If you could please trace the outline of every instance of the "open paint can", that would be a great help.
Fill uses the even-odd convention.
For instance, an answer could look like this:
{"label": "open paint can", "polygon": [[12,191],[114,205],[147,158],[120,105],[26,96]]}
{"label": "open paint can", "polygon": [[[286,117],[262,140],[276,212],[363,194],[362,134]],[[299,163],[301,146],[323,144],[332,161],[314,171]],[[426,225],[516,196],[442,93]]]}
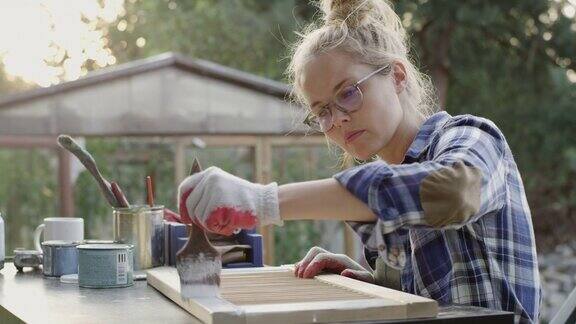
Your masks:
{"label": "open paint can", "polygon": [[165,243],[164,234],[164,206],[156,206],[152,207],[139,205],[134,205],[128,208],[115,208],[113,211],[113,237],[115,242],[134,245],[134,270],[143,270],[159,266],[164,265],[164,247]]}
{"label": "open paint can", "polygon": [[41,243],[43,254],[43,275],[50,277],[59,277],[63,275],[77,273],[78,269],[78,252],[76,248],[78,244],[77,242],[54,240],[46,241]]}
{"label": "open paint can", "polygon": [[133,245],[123,244],[84,244],[78,246],[78,282],[80,287],[93,288],[106,288],[127,287],[133,285]]}

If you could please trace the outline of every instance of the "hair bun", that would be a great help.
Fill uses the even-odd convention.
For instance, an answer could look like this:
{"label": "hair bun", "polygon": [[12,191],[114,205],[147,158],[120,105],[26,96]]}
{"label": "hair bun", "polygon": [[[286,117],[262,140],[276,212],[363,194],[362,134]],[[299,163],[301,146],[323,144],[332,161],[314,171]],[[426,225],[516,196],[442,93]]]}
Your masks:
{"label": "hair bun", "polygon": [[363,20],[375,9],[374,6],[373,1],[369,0],[322,0],[320,3],[320,7],[325,15],[324,19],[326,24],[337,24],[346,23],[349,27],[354,28],[362,24]]}

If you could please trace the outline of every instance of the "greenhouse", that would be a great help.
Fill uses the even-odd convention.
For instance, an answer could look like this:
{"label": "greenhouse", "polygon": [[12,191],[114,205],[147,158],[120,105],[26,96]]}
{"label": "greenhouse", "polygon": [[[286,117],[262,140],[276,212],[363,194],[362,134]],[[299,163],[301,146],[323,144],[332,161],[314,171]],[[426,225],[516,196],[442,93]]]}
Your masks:
{"label": "greenhouse", "polygon": [[[19,237],[8,237],[8,250],[27,245],[35,226],[46,216],[73,216],[85,218],[87,238],[110,238],[110,211],[93,180],[76,159],[57,145],[56,137],[60,134],[68,134],[81,141],[93,155],[104,177],[121,184],[129,199],[135,202],[144,202],[144,177],[149,174],[154,178],[156,200],[175,210],[177,185],[186,175],[193,157],[198,156],[202,164],[213,164],[242,177],[263,183],[304,180],[317,175],[328,177],[336,171],[337,159],[328,149],[323,135],[305,133],[298,106],[289,101],[289,87],[284,84],[205,61],[197,60],[172,53],[168,53],[94,72],[79,80],[2,97],[0,101],[0,163],[6,164],[7,173],[3,176],[13,180],[0,190],[11,193],[6,213],[19,215],[9,218],[9,227],[19,229],[8,233]],[[293,222],[275,236],[272,228],[263,228],[265,261],[269,264],[277,263],[274,257],[275,244],[301,244],[303,251],[312,244],[329,244],[336,251],[354,252],[353,235],[339,222]],[[293,255],[279,256],[279,262],[294,261],[299,257],[297,249],[277,249],[277,251],[292,251]],[[290,239],[292,226],[294,232],[302,233],[294,243]]]}

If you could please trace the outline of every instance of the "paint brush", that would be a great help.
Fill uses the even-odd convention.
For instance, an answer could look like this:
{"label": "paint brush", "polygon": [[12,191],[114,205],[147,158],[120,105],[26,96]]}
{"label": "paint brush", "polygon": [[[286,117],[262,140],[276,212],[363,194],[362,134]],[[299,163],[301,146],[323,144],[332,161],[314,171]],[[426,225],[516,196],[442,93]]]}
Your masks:
{"label": "paint brush", "polygon": [[110,183],[105,179],[103,177],[96,165],[94,158],[84,149],[77,144],[70,136],[66,135],[59,135],[57,139],[60,146],[67,150],[78,158],[78,159],[91,174],[98,184],[101,190],[109,204],[113,207],[121,207],[116,198],[110,186]]}
{"label": "paint brush", "polygon": [[152,180],[150,176],[146,176],[146,188],[147,198],[147,202],[150,207],[153,207],[154,205],[154,196],[153,189]]}
{"label": "paint brush", "polygon": [[[176,257],[176,265],[180,279],[181,297],[185,300],[193,298],[219,298],[220,275],[222,266],[221,255],[210,243],[202,227],[201,227],[192,220],[192,223],[187,225],[189,237],[187,242],[182,249],[177,252]],[[200,164],[195,157],[190,175],[201,171]]]}
{"label": "paint brush", "polygon": [[130,205],[126,197],[123,192],[119,186],[116,182],[112,181],[110,184],[111,189],[118,203],[119,207],[123,207],[125,208],[130,207]]}

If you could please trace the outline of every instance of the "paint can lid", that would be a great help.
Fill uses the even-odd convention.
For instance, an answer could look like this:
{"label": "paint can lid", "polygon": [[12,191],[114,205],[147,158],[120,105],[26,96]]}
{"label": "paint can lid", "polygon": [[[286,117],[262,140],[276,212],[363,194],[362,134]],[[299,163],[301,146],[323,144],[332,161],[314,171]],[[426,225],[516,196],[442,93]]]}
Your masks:
{"label": "paint can lid", "polygon": [[77,284],[78,282],[78,274],[76,273],[74,274],[70,274],[62,275],[60,278],[60,282],[65,283],[73,283]]}
{"label": "paint can lid", "polygon": [[50,241],[45,241],[40,244],[43,246],[76,246],[80,244],[81,242],[72,241],[56,240],[48,240]]}
{"label": "paint can lid", "polygon": [[17,256],[30,256],[41,255],[42,253],[41,251],[33,250],[28,250],[21,248],[17,248],[13,250],[14,255]]}
{"label": "paint can lid", "polygon": [[116,243],[112,240],[102,240],[90,239],[86,239],[82,241],[81,244],[113,244]]}
{"label": "paint can lid", "polygon": [[134,245],[126,244],[120,244],[115,243],[111,244],[85,244],[79,245],[76,247],[80,250],[119,250],[132,249]]}

